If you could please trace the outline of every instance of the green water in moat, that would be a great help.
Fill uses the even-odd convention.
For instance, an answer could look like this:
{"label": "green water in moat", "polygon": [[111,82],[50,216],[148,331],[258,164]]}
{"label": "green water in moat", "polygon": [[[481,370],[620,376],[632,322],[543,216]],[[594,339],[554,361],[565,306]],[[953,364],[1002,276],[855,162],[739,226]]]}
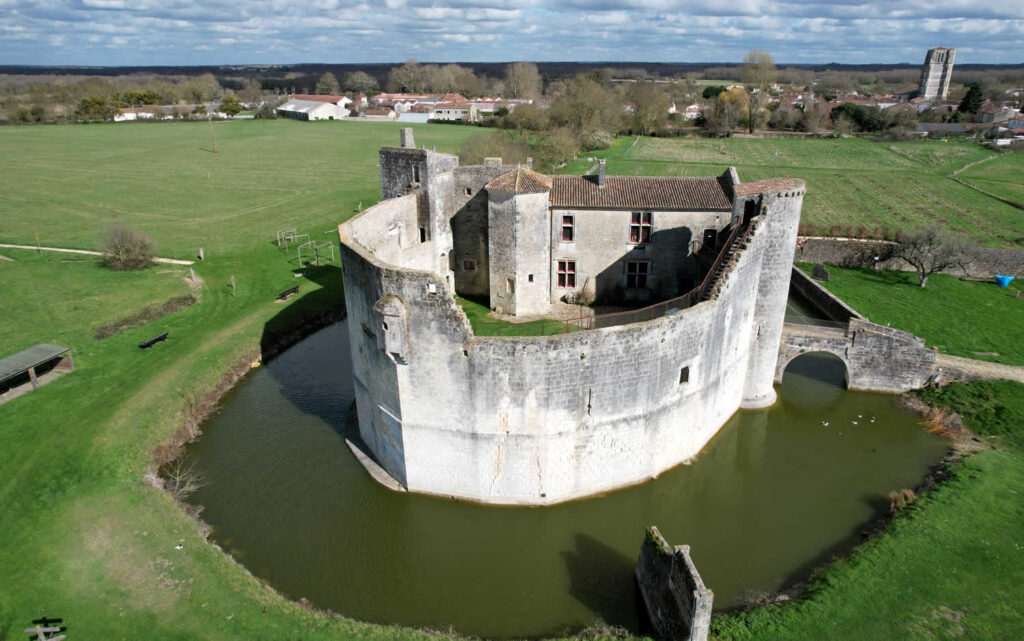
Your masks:
{"label": "green water in moat", "polygon": [[837,359],[802,357],[792,363],[779,390],[780,402],[768,410],[737,413],[693,464],[678,467],[645,484],[590,499],[545,508],[497,508],[388,491],[371,480],[349,452],[340,434],[353,397],[346,325],[339,324],[316,333],[249,376],[227,398],[188,453],[208,482],[192,499],[205,507],[202,517],[213,527],[213,538],[255,574],[288,596],[361,620],[445,629],[486,637],[535,636],[570,632],[598,619],[636,631],[640,614],[632,571],[646,525],[655,524],[672,544],[687,544],[719,610],[805,578],[812,568],[856,544],[863,525],[888,509],[888,491],[916,485],[946,450],[946,442],[922,430],[915,417],[893,407],[894,396],[843,391],[843,366]]}

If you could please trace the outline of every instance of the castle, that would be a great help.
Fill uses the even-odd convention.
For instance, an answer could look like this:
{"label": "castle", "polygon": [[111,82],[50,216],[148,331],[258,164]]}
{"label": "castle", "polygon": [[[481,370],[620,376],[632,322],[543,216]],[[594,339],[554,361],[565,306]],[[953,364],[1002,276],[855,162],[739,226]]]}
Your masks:
{"label": "castle", "polygon": [[[460,166],[456,156],[415,148],[411,129],[401,131],[401,147],[380,149],[381,202],[339,226],[360,438],[381,468],[407,490],[496,504],[550,504],[641,482],[695,456],[737,409],[766,407],[776,400],[773,385],[804,188],[803,181],[780,178],[742,184],[733,168],[713,178],[606,177],[602,162],[596,176],[549,176],[493,158],[478,166]],[[486,298],[492,311],[519,319],[553,316],[581,297],[629,311],[596,315],[581,306],[578,320],[547,336],[476,336],[455,294]]]}

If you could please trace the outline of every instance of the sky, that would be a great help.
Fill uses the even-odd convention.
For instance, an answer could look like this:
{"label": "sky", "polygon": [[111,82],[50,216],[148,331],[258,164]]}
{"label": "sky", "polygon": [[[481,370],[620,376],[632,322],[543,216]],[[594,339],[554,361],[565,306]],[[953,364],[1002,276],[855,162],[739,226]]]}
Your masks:
{"label": "sky", "polygon": [[977,0],[693,0],[685,2],[663,0],[305,0],[0,0],[0,64],[114,66],[402,62],[409,57],[432,62],[533,60],[566,61],[740,62],[747,51],[757,48],[771,53],[777,63],[921,63],[928,47],[957,47],[957,63],[1024,63],[1024,0],[985,2]]}

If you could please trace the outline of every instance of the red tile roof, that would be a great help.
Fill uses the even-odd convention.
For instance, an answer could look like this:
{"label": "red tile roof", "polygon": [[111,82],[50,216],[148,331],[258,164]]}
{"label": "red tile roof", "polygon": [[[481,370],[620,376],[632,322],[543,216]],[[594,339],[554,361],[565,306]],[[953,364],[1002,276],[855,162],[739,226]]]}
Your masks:
{"label": "red tile roof", "polygon": [[734,192],[736,196],[740,196],[764,193],[799,191],[804,190],[805,184],[803,180],[788,178],[774,178],[739,184],[734,187]]}
{"label": "red tile roof", "polygon": [[346,97],[338,95],[301,94],[292,94],[291,99],[323,102],[336,103]]}
{"label": "red tile roof", "polygon": [[596,176],[578,176],[560,175],[553,177],[551,204],[555,207],[606,209],[638,209],[680,211],[688,210],[707,211],[726,211],[732,209],[731,202],[718,178],[700,178],[607,176],[605,188],[598,187]]}
{"label": "red tile roof", "polygon": [[551,177],[533,171],[523,166],[518,166],[515,170],[509,171],[499,175],[489,181],[485,187],[488,191],[502,191],[516,194],[545,193],[551,189],[552,181]]}

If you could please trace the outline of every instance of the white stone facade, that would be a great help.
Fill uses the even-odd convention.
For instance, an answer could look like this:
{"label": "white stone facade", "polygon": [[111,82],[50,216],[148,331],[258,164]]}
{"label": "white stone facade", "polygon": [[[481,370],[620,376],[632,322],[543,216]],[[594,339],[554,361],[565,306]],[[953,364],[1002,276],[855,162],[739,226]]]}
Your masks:
{"label": "white stone facade", "polygon": [[408,148],[381,151],[382,192],[386,200],[339,226],[360,435],[381,466],[408,490],[496,504],[550,504],[641,482],[694,457],[739,407],[768,405],[775,399],[772,386],[803,191],[801,181],[779,180],[748,184],[725,181],[732,208],[726,212],[692,212],[694,229],[717,225],[723,235],[738,226],[744,232],[709,299],[645,321],[542,337],[476,337],[454,295],[460,278],[452,268],[457,246],[483,233],[491,274],[512,270],[514,281],[497,283],[519,309],[542,310],[551,300],[553,272],[546,270],[557,224],[546,193],[490,193],[481,187],[512,167],[458,167],[454,157]]}

